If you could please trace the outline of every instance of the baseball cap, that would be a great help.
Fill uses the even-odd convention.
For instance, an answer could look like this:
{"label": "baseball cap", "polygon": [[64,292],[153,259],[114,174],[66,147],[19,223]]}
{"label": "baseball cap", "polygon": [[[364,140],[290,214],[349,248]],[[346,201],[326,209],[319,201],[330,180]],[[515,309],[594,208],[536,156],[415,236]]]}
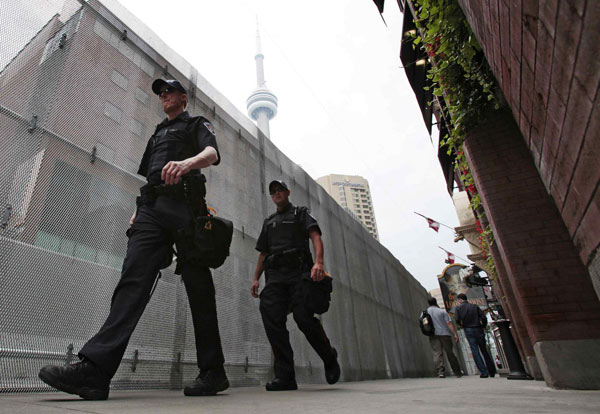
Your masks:
{"label": "baseball cap", "polygon": [[165,86],[173,88],[187,94],[187,91],[179,81],[171,79],[167,80],[161,79],[156,79],[152,84],[152,91],[157,95],[159,95]]}
{"label": "baseball cap", "polygon": [[269,183],[269,192],[271,191],[273,186],[278,185],[279,185],[285,190],[289,190],[289,189],[285,182],[281,180],[274,180]]}

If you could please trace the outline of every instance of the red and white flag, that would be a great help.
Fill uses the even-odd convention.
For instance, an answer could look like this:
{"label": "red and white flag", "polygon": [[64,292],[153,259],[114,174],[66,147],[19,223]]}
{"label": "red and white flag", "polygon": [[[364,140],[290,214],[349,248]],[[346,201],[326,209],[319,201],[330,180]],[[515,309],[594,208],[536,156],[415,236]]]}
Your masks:
{"label": "red and white flag", "polygon": [[431,228],[437,232],[438,232],[440,227],[440,223],[434,220],[419,213],[416,212],[414,213],[426,219],[430,228]]}
{"label": "red and white flag", "polygon": [[444,251],[447,255],[446,263],[450,264],[454,264],[455,262],[455,255],[452,253],[446,250],[439,246],[438,247]]}
{"label": "red and white flag", "polygon": [[426,219],[428,223],[430,228],[431,228],[437,232],[438,232],[440,227],[440,223],[437,222],[432,219],[428,218],[426,218]]}

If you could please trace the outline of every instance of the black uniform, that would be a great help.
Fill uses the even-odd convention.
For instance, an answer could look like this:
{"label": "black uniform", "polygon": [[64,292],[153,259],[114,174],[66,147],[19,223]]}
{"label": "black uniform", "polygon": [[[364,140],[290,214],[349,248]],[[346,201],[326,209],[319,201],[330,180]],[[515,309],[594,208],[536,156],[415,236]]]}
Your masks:
{"label": "black uniform", "polygon": [[[138,198],[138,207],[134,222],[127,232],[129,240],[120,280],[113,294],[109,316],[99,332],[86,343],[78,354],[90,360],[111,378],[117,370],[131,336],[148,302],[158,271],[171,263],[176,230],[191,226],[194,211],[206,206],[192,206],[176,191],[166,194]],[[158,125],[146,148],[138,173],[145,176],[149,183],[141,189],[152,190],[161,183],[161,169],[170,161],[180,161],[195,155],[209,146],[218,149],[212,125],[203,117],[191,117],[186,111],[171,121],[166,119]],[[192,263],[178,263],[187,292],[195,333],[198,365],[201,370],[223,367],[224,361],[217,320],[214,286],[210,270]],[[168,190],[176,190],[182,187],[181,180],[179,186],[162,186]],[[200,174],[193,171],[188,174]]]}
{"label": "black uniform", "polygon": [[324,362],[326,366],[336,360],[336,355],[319,320],[306,307],[300,297],[300,282],[302,277],[310,274],[313,263],[309,247],[309,231],[314,229],[322,234],[317,222],[306,207],[297,207],[290,204],[281,212],[277,212],[266,219],[256,245],[256,250],[267,254],[263,263],[265,271],[266,284],[260,295],[260,311],[267,336],[273,350],[275,361],[274,368],[276,377],[285,380],[295,380],[293,353],[289,340],[289,333],[286,327],[287,315],[291,311],[298,326],[314,349]]}

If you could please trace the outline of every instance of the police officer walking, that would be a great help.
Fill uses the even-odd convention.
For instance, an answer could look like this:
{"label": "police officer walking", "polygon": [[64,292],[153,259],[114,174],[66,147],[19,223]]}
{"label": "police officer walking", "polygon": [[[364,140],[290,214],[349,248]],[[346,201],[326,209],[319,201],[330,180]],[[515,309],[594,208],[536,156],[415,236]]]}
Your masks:
{"label": "police officer walking", "polygon": [[[39,377],[54,388],[92,400],[103,400],[108,398],[110,382],[117,370],[132,334],[149,300],[159,270],[170,265],[173,254],[173,244],[177,243],[177,250],[184,250],[186,246],[177,237],[177,231],[191,228],[194,215],[206,214],[204,176],[200,174],[200,169],[219,164],[220,159],[213,126],[203,117],[191,117],[185,109],[187,105],[187,92],[179,81],[156,79],[152,85],[153,92],[158,95],[167,118],[158,125],[147,145],[138,173],[146,177],[148,183],[143,187],[127,233],[129,239],[120,280],[113,294],[109,315],[98,333],[89,340],[79,352],[80,362],[65,366],[46,366],[40,370]],[[209,268],[191,260],[179,261],[177,271],[182,275],[188,298],[194,326],[199,374],[195,381],[184,388],[184,394],[192,396],[213,395],[228,388],[229,383],[223,367],[224,360],[217,320],[214,284]]]}
{"label": "police officer walking", "polygon": [[[275,180],[269,184],[269,192],[273,201],[277,207],[277,211],[265,220],[255,248],[260,252],[251,288],[251,295],[258,298],[259,280],[264,270],[266,277],[266,284],[260,295],[260,311],[267,336],[273,351],[275,378],[266,384],[266,391],[297,390],[294,367],[293,354],[289,339],[289,333],[286,327],[287,315],[290,309],[298,326],[324,363],[326,379],[329,384],[335,384],[340,376],[340,367],[337,360],[337,350],[332,347],[320,322],[307,307],[303,299],[301,286],[303,275],[312,279],[311,283],[321,281],[325,276],[323,261],[323,246],[320,229],[317,222],[306,207],[297,207],[289,202],[290,190],[283,181]],[[309,247],[309,239],[312,241],[316,257],[314,264]]]}

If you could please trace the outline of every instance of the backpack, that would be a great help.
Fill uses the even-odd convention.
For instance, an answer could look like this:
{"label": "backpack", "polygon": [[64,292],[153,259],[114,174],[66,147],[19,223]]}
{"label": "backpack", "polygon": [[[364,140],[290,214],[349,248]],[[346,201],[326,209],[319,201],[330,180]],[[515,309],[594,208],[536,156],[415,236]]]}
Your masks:
{"label": "backpack", "polygon": [[423,310],[420,315],[419,318],[419,325],[421,330],[424,335],[429,336],[433,336],[435,333],[433,322],[431,315],[426,311],[428,310]]}

